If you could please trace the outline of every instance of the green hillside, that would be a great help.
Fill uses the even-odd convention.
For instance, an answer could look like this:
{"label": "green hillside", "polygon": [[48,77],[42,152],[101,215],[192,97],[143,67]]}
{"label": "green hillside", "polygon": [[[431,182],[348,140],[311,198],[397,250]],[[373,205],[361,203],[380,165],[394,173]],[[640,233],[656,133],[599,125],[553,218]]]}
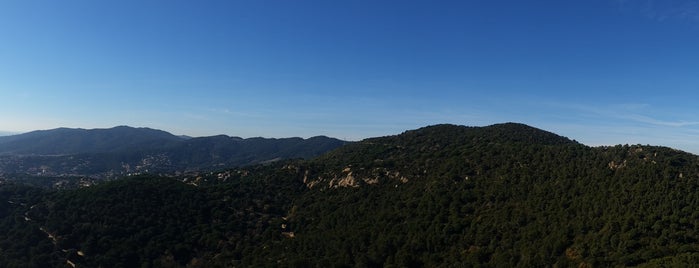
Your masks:
{"label": "green hillside", "polygon": [[519,124],[509,123],[483,127],[440,125],[408,131],[400,135],[368,139],[341,147],[313,160],[284,161],[268,165],[226,170],[195,178],[132,177],[78,190],[47,191],[6,183],[0,187],[1,202],[0,267],[37,267],[37,260],[63,268],[68,261],[80,267],[532,267],[687,266],[699,259],[699,166],[698,156],[663,147],[628,145],[592,148],[546,131]]}

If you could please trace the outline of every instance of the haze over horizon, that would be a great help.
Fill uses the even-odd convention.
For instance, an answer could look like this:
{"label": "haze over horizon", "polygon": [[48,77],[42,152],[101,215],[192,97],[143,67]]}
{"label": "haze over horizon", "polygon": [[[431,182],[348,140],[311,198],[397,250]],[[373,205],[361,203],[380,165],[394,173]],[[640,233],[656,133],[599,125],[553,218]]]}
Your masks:
{"label": "haze over horizon", "polygon": [[462,1],[436,4],[432,1],[131,1],[103,2],[70,0],[66,1],[7,1],[0,3],[0,80],[0,131],[20,132],[61,127],[82,128],[107,128],[120,125],[161,129],[177,135],[206,136],[221,134],[245,137],[307,137],[321,135],[351,140],[395,134],[428,125],[447,123],[477,127],[506,122],[525,123],[590,145],[639,144],[662,145],[699,154],[699,106],[694,102],[699,96],[699,0],[658,1],[605,0],[583,1]]}

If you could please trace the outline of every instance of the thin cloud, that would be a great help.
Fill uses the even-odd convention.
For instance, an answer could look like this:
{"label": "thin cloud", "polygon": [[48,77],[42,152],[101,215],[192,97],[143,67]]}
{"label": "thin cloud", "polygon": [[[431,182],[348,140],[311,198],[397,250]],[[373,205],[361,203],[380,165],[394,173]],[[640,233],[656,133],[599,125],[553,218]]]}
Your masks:
{"label": "thin cloud", "polygon": [[557,104],[549,104],[555,107],[577,111],[578,114],[586,117],[601,118],[603,122],[612,119],[621,120],[629,122],[640,123],[650,125],[670,127],[686,127],[699,125],[699,121],[673,120],[668,120],[660,119],[656,117],[648,115],[648,113],[652,113],[653,109],[652,105],[636,103],[617,104],[605,106],[599,106],[572,104],[559,103]]}
{"label": "thin cloud", "polygon": [[690,126],[699,125],[699,122],[695,121],[673,121],[661,120],[647,116],[636,114],[625,115],[625,118],[638,122],[661,126],[674,127],[685,127]]}
{"label": "thin cloud", "polygon": [[637,12],[641,15],[647,18],[661,22],[668,20],[685,20],[699,22],[699,0],[617,0],[616,2],[619,9],[624,12]]}
{"label": "thin cloud", "polygon": [[546,123],[546,128],[563,135],[574,138],[586,144],[594,146],[601,145],[630,144],[646,144],[666,146],[691,152],[695,154],[699,153],[699,121],[685,120],[676,116],[669,116],[662,114],[663,111],[652,105],[640,103],[604,105],[595,105],[591,104],[585,105],[560,102],[550,102],[546,105],[567,116],[560,121]]}
{"label": "thin cloud", "polygon": [[203,110],[208,113],[217,115],[222,116],[232,116],[248,118],[262,118],[266,116],[260,113],[254,113],[246,112],[234,111],[230,109],[226,108],[207,108]]}
{"label": "thin cloud", "polygon": [[226,114],[230,114],[232,113],[229,109],[225,108],[209,108],[211,109],[207,109],[207,111],[217,113]]}

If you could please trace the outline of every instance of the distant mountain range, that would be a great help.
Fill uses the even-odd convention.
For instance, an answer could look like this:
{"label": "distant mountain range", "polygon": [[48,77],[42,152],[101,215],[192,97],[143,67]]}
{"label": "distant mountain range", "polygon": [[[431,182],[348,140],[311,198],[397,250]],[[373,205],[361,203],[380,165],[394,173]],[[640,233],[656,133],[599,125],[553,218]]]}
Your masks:
{"label": "distant mountain range", "polygon": [[267,138],[248,138],[230,137],[224,135],[194,138],[174,135],[164,131],[147,128],[136,128],[124,126],[105,129],[80,129],[62,128],[29,132],[24,134],[0,137],[0,173],[21,173],[45,175],[76,175],[102,177],[110,177],[136,173],[164,173],[214,169],[218,168],[240,166],[291,158],[310,158],[344,145],[345,141],[322,136],[313,137],[308,139],[296,138],[273,139]]}

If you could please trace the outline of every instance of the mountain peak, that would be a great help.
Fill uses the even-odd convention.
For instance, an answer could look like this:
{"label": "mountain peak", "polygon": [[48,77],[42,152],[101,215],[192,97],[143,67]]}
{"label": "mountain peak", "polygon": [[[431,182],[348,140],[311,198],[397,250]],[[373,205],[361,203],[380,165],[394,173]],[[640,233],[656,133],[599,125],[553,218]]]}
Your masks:
{"label": "mountain peak", "polygon": [[516,142],[527,142],[551,145],[577,144],[577,142],[551,132],[520,123],[515,123],[510,122],[506,123],[496,124],[482,128],[495,137]]}
{"label": "mountain peak", "polygon": [[468,139],[473,139],[486,142],[524,142],[551,145],[574,144],[578,143],[565,137],[521,123],[506,122],[483,127],[473,127],[450,124],[439,124],[408,131],[407,131],[397,137],[404,136],[404,138],[423,137],[421,138],[439,139],[443,142],[463,143]]}

